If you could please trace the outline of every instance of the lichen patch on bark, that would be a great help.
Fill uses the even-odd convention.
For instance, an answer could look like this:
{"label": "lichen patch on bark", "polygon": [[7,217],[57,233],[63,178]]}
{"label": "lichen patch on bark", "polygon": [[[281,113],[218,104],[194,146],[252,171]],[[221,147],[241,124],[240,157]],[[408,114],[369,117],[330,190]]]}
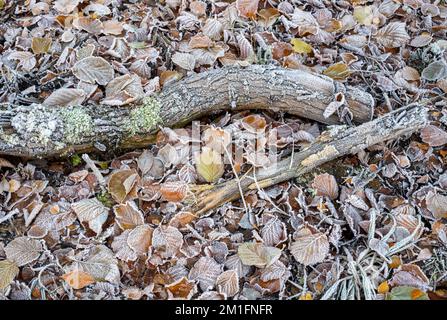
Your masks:
{"label": "lichen patch on bark", "polygon": [[94,130],[94,124],[92,119],[90,115],[84,110],[80,107],[74,107],[68,108],[60,111],[60,116],[63,123],[64,133],[64,142],[71,144],[76,144],[81,142],[83,138],[93,134]]}
{"label": "lichen patch on bark", "polygon": [[160,114],[160,103],[156,98],[152,97],[148,97],[143,100],[143,104],[139,106],[130,111],[129,118],[125,124],[125,128],[128,133],[132,135],[142,133],[147,133],[155,129],[157,125],[161,123],[162,121]]}

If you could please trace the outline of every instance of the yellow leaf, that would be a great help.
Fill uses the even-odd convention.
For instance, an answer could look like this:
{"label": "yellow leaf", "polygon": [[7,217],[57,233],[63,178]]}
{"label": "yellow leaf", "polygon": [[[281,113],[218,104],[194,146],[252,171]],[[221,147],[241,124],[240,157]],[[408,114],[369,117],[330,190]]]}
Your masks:
{"label": "yellow leaf", "polygon": [[293,48],[294,52],[302,54],[304,53],[308,54],[312,52],[312,46],[305,42],[305,41],[295,38],[294,37],[291,41],[291,43],[293,46]]}
{"label": "yellow leaf", "polygon": [[356,20],[361,24],[366,25],[371,25],[373,20],[373,14],[372,7],[370,6],[358,6],[354,8],[354,12],[353,15]]}
{"label": "yellow leaf", "polygon": [[308,292],[304,294],[299,297],[299,300],[313,300],[312,294],[309,292]]}
{"label": "yellow leaf", "polygon": [[13,262],[8,260],[3,260],[1,261],[0,262],[0,290],[2,290],[9,286],[10,284],[19,273],[19,269],[17,265]]}
{"label": "yellow leaf", "polygon": [[196,165],[197,171],[203,179],[209,183],[214,183],[223,175],[224,171],[224,165],[221,158],[220,154],[213,150],[207,147],[204,147],[202,152],[196,159]]}
{"label": "yellow leaf", "polygon": [[32,50],[34,54],[37,54],[46,53],[50,50],[52,42],[52,39],[50,38],[43,38],[37,37],[32,39]]}
{"label": "yellow leaf", "polygon": [[89,274],[85,272],[78,269],[76,269],[72,271],[63,275],[62,278],[74,289],[81,289],[95,282],[95,279]]}
{"label": "yellow leaf", "polygon": [[389,292],[390,288],[387,282],[388,281],[384,281],[378,286],[377,290],[379,294],[384,294]]}
{"label": "yellow leaf", "polygon": [[348,66],[344,63],[340,62],[330,66],[325,70],[324,70],[323,74],[335,80],[345,80],[351,73]]}

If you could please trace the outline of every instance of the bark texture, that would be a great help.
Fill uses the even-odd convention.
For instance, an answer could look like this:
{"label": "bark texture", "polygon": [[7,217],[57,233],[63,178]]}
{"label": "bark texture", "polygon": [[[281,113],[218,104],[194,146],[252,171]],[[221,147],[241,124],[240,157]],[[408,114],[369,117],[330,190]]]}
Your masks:
{"label": "bark texture", "polygon": [[191,208],[191,212],[197,216],[203,215],[213,209],[218,207],[227,202],[235,200],[241,197],[239,186],[243,192],[260,188],[265,188],[290,179],[298,177],[329,161],[348,154],[354,154],[368,147],[381,142],[392,140],[404,135],[412,133],[426,126],[429,122],[427,108],[413,105],[396,110],[377,119],[355,127],[336,126],[329,131],[324,132],[319,139],[303,150],[279,162],[276,166],[272,166],[267,169],[256,170],[253,174],[246,175],[239,181],[235,179],[213,187],[204,191],[200,186],[191,189],[195,195],[194,204]]}
{"label": "bark texture", "polygon": [[336,93],[343,92],[355,123],[362,123],[370,120],[373,112],[374,101],[371,95],[357,88],[346,86],[327,77],[296,70],[256,65],[245,68],[224,68],[192,75],[182,80],[167,86],[157,96],[143,99],[134,105],[125,107],[91,106],[54,107],[36,104],[30,106],[0,105],[0,154],[4,154],[29,157],[44,157],[65,156],[75,152],[87,152],[96,149],[135,148],[145,146],[153,140],[153,135],[160,125],[172,127],[183,125],[192,120],[216,111],[229,110],[266,109],[285,112],[331,125],[339,122],[337,117],[324,118],[323,113],[328,104],[334,100]]}

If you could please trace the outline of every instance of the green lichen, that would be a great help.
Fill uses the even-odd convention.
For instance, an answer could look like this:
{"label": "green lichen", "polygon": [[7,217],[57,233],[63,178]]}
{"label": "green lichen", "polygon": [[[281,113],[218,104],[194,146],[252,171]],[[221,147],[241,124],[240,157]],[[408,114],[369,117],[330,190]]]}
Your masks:
{"label": "green lichen", "polygon": [[125,124],[125,130],[131,135],[139,133],[147,133],[153,130],[162,120],[160,116],[160,104],[156,99],[152,97],[148,97],[143,100],[143,104],[137,107],[130,111],[129,118]]}
{"label": "green lichen", "polygon": [[89,114],[81,107],[72,107],[60,111],[60,115],[63,122],[64,130],[64,142],[71,144],[77,144],[81,142],[85,137],[94,134],[94,129],[93,131],[94,125],[93,120]]}

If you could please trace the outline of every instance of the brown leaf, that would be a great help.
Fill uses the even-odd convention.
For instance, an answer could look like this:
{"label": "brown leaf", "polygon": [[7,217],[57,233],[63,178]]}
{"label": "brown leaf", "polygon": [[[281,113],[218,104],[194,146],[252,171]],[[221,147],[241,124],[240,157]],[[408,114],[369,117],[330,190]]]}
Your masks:
{"label": "brown leaf", "polygon": [[125,202],[127,200],[131,200],[137,197],[136,191],[138,183],[140,179],[137,172],[131,169],[126,169],[115,171],[110,177],[108,183],[108,190],[116,202],[121,203]]}
{"label": "brown leaf", "polygon": [[62,88],[53,92],[43,103],[44,105],[53,106],[68,106],[81,105],[85,98],[85,93],[83,90],[77,89]]}
{"label": "brown leaf", "polygon": [[32,39],[32,45],[31,47],[34,54],[41,54],[46,53],[50,50],[52,42],[52,39],[50,38],[44,38],[36,37]]}
{"label": "brown leaf", "polygon": [[333,176],[329,174],[325,173],[315,176],[315,177],[312,184],[312,188],[313,188],[317,191],[317,195],[322,196],[326,196],[333,200],[337,199],[338,197],[339,190],[337,182],[334,176]]}
{"label": "brown leaf", "polygon": [[433,125],[429,125],[422,129],[420,134],[423,142],[424,142],[430,145],[430,146],[435,147],[441,146],[447,144],[447,132],[446,132],[438,127]]}
{"label": "brown leaf", "polygon": [[254,19],[256,19],[256,15],[258,11],[259,0],[236,0],[236,5],[239,15],[245,18]]}
{"label": "brown leaf", "polygon": [[115,215],[115,220],[122,230],[128,229],[132,229],[139,225],[144,224],[144,220],[143,215],[133,201],[129,201],[124,204],[115,205],[113,208]]}

